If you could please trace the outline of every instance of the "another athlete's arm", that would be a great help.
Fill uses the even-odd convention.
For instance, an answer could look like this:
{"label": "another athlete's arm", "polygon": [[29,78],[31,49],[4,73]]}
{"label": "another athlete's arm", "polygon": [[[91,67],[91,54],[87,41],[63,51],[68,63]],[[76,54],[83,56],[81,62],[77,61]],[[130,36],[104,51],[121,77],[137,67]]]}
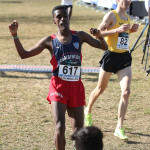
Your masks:
{"label": "another athlete's arm", "polygon": [[[51,52],[50,40],[51,42],[50,37],[46,37],[42,39],[33,47],[28,50],[25,50],[22,45],[17,35],[18,27],[18,23],[16,20],[12,22],[9,26],[10,33],[11,33],[14,39],[14,42],[18,53],[22,59],[23,59],[34,56],[39,54],[46,48],[50,50]],[[48,45],[50,46],[45,46]]]}
{"label": "another athlete's arm", "polygon": [[78,36],[81,42],[82,43],[86,42],[88,44],[93,47],[98,48],[103,50],[107,50],[108,48],[108,46],[106,42],[103,37],[102,37],[100,33],[97,33],[97,36],[98,40],[94,38],[90,35],[82,31],[79,31],[78,34]]}
{"label": "another athlete's arm", "polygon": [[129,24],[124,24],[118,28],[112,29],[111,28],[115,26],[116,22],[117,24],[116,18],[113,12],[109,11],[111,12],[109,12],[105,15],[101,24],[99,25],[98,30],[100,30],[101,34],[103,37],[108,36],[115,33],[119,33],[129,30],[130,26]]}

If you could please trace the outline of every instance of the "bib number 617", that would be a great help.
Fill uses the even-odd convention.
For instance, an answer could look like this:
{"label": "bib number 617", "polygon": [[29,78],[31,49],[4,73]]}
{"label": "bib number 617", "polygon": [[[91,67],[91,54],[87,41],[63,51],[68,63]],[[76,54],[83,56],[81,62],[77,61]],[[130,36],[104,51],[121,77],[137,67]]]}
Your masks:
{"label": "bib number 617", "polygon": [[70,75],[76,75],[78,68],[78,66],[63,66],[63,70],[62,68],[63,74]]}

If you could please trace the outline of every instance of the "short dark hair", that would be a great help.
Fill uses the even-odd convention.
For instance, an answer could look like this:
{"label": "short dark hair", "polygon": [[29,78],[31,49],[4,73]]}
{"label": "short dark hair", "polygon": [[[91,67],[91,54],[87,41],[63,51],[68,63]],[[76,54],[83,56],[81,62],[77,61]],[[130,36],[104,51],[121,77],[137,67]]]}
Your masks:
{"label": "short dark hair", "polygon": [[84,127],[74,132],[72,136],[71,135],[71,139],[75,141],[76,145],[76,149],[79,150],[102,150],[103,148],[103,134],[102,132],[98,127],[94,126],[90,126],[88,127]]}
{"label": "short dark hair", "polygon": [[59,6],[55,6],[52,11],[52,15],[54,18],[54,12],[57,10],[66,10],[67,11],[66,7],[63,5],[57,5]]}

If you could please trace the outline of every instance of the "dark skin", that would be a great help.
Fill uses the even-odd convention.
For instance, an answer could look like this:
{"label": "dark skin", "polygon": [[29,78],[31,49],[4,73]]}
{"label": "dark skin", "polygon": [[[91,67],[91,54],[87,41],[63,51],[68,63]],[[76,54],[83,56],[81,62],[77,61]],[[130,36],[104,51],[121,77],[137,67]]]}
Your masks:
{"label": "dark skin", "polygon": [[[64,150],[65,148],[65,116],[66,110],[68,113],[73,131],[82,127],[83,127],[84,115],[83,106],[70,108],[65,104],[63,104],[59,102],[52,101],[51,103],[53,115],[55,122],[55,142],[56,150]],[[72,38],[70,31],[68,14],[66,10],[57,10],[54,12],[53,19],[53,23],[57,25],[58,31],[56,34],[56,36],[60,42],[64,44],[68,44],[71,42]],[[42,38],[37,44],[28,50],[25,50],[22,45],[19,39],[20,38],[15,38],[14,41],[18,53],[22,59],[28,58],[39,54],[44,50],[47,49],[50,53],[52,58],[53,53],[51,37],[47,35],[47,37]],[[77,33],[81,43],[82,44],[85,42],[91,46],[97,48],[105,50],[109,48],[108,47],[105,41],[98,30],[96,31],[92,29],[89,31],[99,39],[97,40],[88,34],[82,31],[78,31]],[[18,23],[15,19],[9,26],[10,33],[11,33],[13,37],[17,36],[18,27]]]}
{"label": "dark skin", "polygon": [[[50,35],[42,39],[34,46],[28,50],[25,50],[22,45],[19,39],[20,38],[18,38],[14,40],[16,48],[19,54],[22,59],[34,56],[40,54],[44,49],[48,49],[50,52],[51,56],[53,55],[51,39]],[[69,21],[67,13],[62,13],[62,10],[56,10],[53,18],[53,22],[57,25],[58,29],[58,31],[56,34],[56,35],[58,39],[61,43],[67,44],[71,42],[71,35],[69,25]],[[105,50],[108,49],[107,43],[103,40],[103,38],[99,32],[96,32],[92,33],[93,28],[89,31],[100,40],[97,40],[93,38],[93,37],[86,33],[82,31],[78,31],[77,33],[81,43],[83,44],[85,42],[89,44],[89,45],[93,47],[98,48]],[[14,35],[14,38],[17,34],[18,27],[18,23],[15,19],[9,26],[10,31],[13,37]]]}

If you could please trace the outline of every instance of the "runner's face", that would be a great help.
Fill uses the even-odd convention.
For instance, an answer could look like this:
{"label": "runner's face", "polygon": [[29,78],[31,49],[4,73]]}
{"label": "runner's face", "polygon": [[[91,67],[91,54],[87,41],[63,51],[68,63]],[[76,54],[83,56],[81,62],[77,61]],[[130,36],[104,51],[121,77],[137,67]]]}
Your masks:
{"label": "runner's face", "polygon": [[131,1],[132,0],[118,0],[118,4],[121,8],[126,9],[128,9],[130,7]]}
{"label": "runner's face", "polygon": [[56,10],[54,14],[54,15],[53,19],[55,24],[57,25],[60,30],[64,30],[69,29],[69,19],[68,14],[66,10]]}

